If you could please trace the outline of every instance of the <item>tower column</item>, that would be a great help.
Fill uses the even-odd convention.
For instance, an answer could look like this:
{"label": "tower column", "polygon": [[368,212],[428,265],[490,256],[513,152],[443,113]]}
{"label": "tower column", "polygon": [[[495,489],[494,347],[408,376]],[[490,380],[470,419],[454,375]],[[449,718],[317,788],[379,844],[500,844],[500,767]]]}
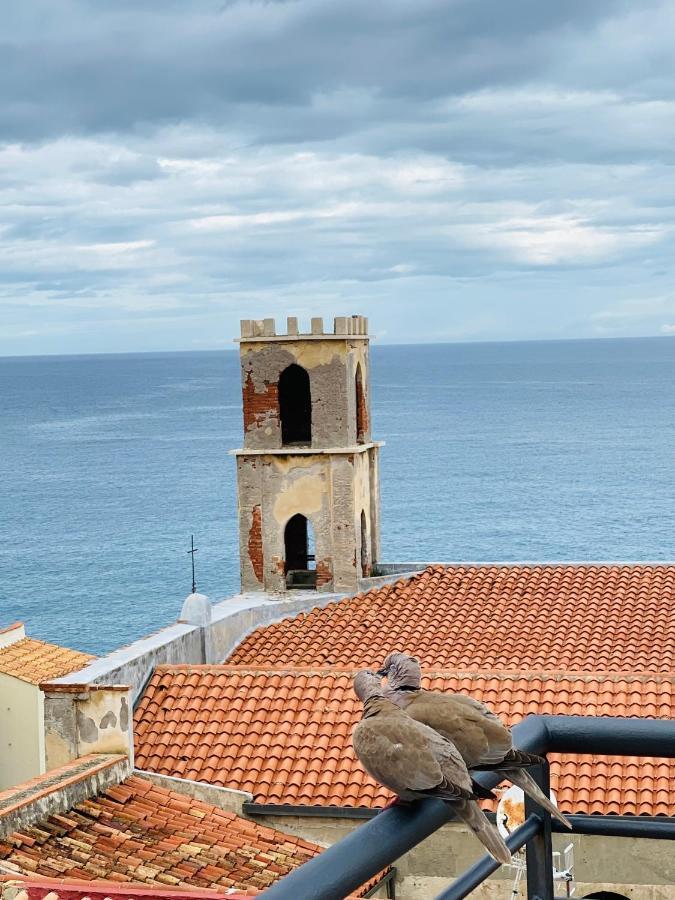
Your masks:
{"label": "tower column", "polygon": [[348,591],[358,589],[359,579],[369,574],[379,555],[379,494],[377,468],[378,443],[371,440],[367,320],[361,316],[335,318],[333,332],[325,333],[321,319],[313,319],[310,334],[300,334],[295,319],[289,319],[287,334],[276,334],[273,320],[242,321],[240,343],[243,400],[244,446],[234,452],[237,462],[241,574],[242,590],[281,591],[297,588]]}

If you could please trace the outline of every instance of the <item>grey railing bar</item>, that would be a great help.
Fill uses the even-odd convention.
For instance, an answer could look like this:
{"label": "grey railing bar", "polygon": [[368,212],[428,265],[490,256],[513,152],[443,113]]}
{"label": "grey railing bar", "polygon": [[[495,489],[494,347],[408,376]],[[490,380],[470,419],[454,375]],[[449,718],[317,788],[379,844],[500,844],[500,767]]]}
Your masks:
{"label": "grey railing bar", "polygon": [[[526,844],[526,865],[527,895],[530,900],[554,900],[553,857],[551,822],[551,815],[526,793],[524,800],[525,819],[535,815],[541,820],[541,827]],[[545,796],[550,796],[550,785],[548,760],[541,764],[530,768],[530,773]]]}
{"label": "grey railing bar", "polygon": [[[665,816],[660,817],[604,815],[597,814],[593,815],[576,814],[568,817],[573,824],[573,834],[599,835],[613,837],[628,837],[675,840],[675,817]],[[552,826],[554,831],[569,835],[570,833],[562,824],[552,820]]]}
{"label": "grey railing bar", "polygon": [[[461,900],[474,890],[494,872],[499,868],[500,864],[486,853],[482,858],[453,882],[447,889],[437,896],[435,900]],[[537,815],[530,815],[527,820],[506,839],[507,847],[514,853],[534,837],[542,826],[542,820]]]}
{"label": "grey railing bar", "polygon": [[590,754],[605,754],[619,756],[647,756],[675,758],[675,721],[640,718],[624,718],[569,716],[548,716],[544,718],[548,739],[547,752]]}

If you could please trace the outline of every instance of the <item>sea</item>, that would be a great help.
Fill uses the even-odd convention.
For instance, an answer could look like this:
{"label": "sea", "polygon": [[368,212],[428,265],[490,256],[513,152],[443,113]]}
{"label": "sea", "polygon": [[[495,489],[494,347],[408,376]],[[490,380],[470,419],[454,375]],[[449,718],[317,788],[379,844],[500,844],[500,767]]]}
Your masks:
{"label": "sea", "polygon": [[[373,346],[371,359],[373,436],[386,442],[381,452],[382,561],[663,561],[675,559],[675,337],[636,339]],[[235,464],[228,451],[242,444],[242,418],[238,358],[236,351],[0,358],[0,627],[21,619],[30,635],[101,655],[176,620],[191,585],[190,538],[194,535],[197,588],[216,601],[238,590]]]}

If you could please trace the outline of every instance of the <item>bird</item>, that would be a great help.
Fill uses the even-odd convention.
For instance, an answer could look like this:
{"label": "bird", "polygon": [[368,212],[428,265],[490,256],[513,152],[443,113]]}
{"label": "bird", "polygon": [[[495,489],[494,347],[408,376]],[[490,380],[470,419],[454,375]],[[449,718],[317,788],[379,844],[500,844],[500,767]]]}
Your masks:
{"label": "bird", "polygon": [[509,863],[512,856],[502,838],[486,817],[476,801],[467,767],[454,744],[427,726],[412,719],[395,704],[384,697],[380,676],[368,670],[357,672],[353,681],[354,691],[363,704],[363,714],[353,733],[353,748],[364,769],[378,782],[391,790],[405,803],[425,797],[437,798],[450,804],[458,817],[467,824],[492,856],[500,863]]}
{"label": "bird", "polygon": [[428,691],[421,688],[421,670],[418,658],[395,650],[387,656],[377,675],[388,679],[383,695],[406,712],[411,718],[430,727],[454,743],[471,773],[479,771],[493,771],[519,787],[535,801],[568,828],[572,828],[571,823],[542,791],[524,767],[542,763],[544,758],[513,748],[510,730],[495,713],[474,698],[466,695]]}

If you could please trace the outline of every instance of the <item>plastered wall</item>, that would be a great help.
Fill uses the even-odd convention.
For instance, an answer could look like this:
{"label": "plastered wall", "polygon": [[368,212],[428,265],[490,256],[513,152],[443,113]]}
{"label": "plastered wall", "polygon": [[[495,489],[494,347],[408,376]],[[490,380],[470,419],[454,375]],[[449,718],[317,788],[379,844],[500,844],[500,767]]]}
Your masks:
{"label": "plastered wall", "polygon": [[241,364],[243,407],[244,449],[280,449],[282,445],[278,385],[281,374],[289,365],[296,364],[307,370],[310,383],[312,418],[312,448],[348,447],[357,443],[355,382],[357,365],[360,364],[364,394],[366,429],[363,436],[363,442],[370,441],[370,410],[368,344],[363,340],[355,341],[330,339],[246,344],[241,344]]}
{"label": "plastered wall", "polygon": [[133,747],[131,693],[129,688],[97,686],[73,686],[67,685],[45,691],[44,716],[46,760],[48,769],[64,765],[74,759],[93,753],[123,753],[131,757]]}
{"label": "plastered wall", "polygon": [[300,513],[308,519],[314,536],[318,588],[326,590],[357,590],[360,576],[361,510],[365,512],[368,537],[368,566],[372,564],[379,552],[378,500],[371,495],[372,485],[377,483],[376,466],[377,448],[371,447],[356,453],[281,456],[273,455],[241,456],[237,457],[239,506],[241,576],[243,590],[285,591],[284,561],[285,557],[284,534],[286,524],[293,515]]}

